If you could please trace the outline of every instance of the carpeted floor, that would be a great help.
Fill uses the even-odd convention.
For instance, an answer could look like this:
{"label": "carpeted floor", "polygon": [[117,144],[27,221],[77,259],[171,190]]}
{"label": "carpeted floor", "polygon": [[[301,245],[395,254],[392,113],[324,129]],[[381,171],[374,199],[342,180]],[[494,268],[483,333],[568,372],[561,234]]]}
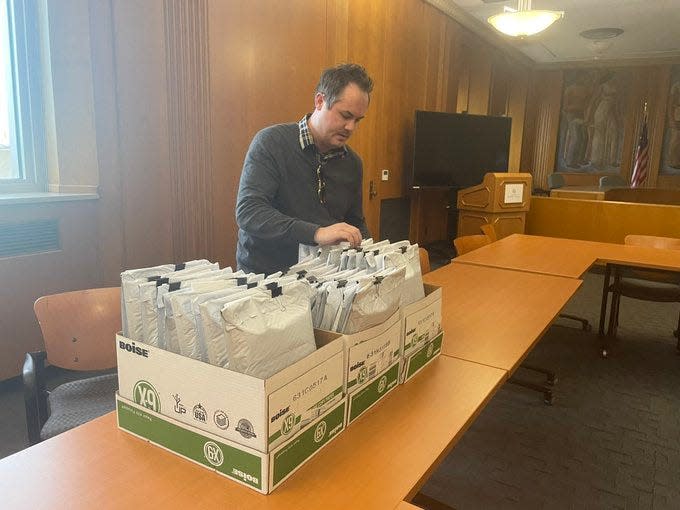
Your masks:
{"label": "carpeted floor", "polygon": [[618,339],[607,359],[600,358],[596,334],[599,313],[602,279],[600,275],[588,274],[583,286],[564,310],[591,320],[594,331],[589,333],[570,327],[579,325],[559,319],[526,360],[556,370],[559,376],[553,407],[543,405],[541,394],[510,385],[502,388],[422,489],[423,493],[457,509],[638,509],[680,509],[680,361],[672,331],[678,323],[678,304],[658,304],[622,299]]}

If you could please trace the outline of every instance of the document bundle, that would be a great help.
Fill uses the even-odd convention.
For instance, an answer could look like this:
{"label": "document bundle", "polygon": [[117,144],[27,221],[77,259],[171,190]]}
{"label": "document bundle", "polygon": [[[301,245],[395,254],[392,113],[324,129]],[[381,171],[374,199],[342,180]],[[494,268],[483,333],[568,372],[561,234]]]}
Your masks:
{"label": "document bundle", "polygon": [[393,243],[387,240],[376,243],[368,238],[355,250],[343,245],[320,248],[316,253],[309,253],[297,264],[289,269],[288,274],[296,274],[310,282],[315,290],[312,306],[312,316],[315,328],[352,334],[383,323],[401,307],[406,306],[423,298],[424,292],[417,245],[404,241]]}
{"label": "document bundle", "polygon": [[119,393],[117,398],[118,426],[264,494],[269,493],[369,408],[435,358],[441,350],[441,289],[423,284],[417,245],[408,242],[368,241],[355,249],[345,245],[308,248],[294,267],[271,275],[247,274],[203,259],[124,271],[121,275],[122,332],[117,338]]}
{"label": "document bundle", "polygon": [[293,277],[269,276],[235,272],[230,268],[220,269],[218,264],[202,260],[194,260],[178,266],[169,265],[126,271],[121,274],[122,288],[123,332],[130,339],[232,370],[265,379],[314,351],[315,345],[311,312],[312,288],[307,281]]}
{"label": "document bundle", "polygon": [[308,255],[284,274],[247,274],[204,260],[194,260],[178,265],[171,264],[125,271],[121,274],[123,333],[127,338],[218,366],[257,377],[266,378],[315,350],[313,328],[348,334],[353,334],[383,323],[402,307],[422,299],[424,295],[417,243],[383,241],[375,243],[369,238],[354,250],[342,245],[323,247]]}

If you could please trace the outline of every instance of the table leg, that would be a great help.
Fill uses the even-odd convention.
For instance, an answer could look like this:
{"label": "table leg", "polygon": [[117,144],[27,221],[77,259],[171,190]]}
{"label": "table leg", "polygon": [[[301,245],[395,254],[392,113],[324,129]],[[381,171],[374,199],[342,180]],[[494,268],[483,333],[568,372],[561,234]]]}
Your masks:
{"label": "table leg", "polygon": [[598,334],[599,338],[604,336],[604,327],[606,315],[606,311],[608,303],[608,291],[610,283],[611,273],[611,265],[606,263],[602,295],[602,299],[600,317]]}
{"label": "table leg", "polygon": [[[598,337],[601,343],[601,355],[606,358],[608,356],[609,340],[608,336],[609,332],[605,333],[604,328],[607,310],[612,266],[611,264],[606,264],[604,281],[603,284],[602,299],[599,326]],[[612,313],[610,310],[610,322],[612,319]]]}

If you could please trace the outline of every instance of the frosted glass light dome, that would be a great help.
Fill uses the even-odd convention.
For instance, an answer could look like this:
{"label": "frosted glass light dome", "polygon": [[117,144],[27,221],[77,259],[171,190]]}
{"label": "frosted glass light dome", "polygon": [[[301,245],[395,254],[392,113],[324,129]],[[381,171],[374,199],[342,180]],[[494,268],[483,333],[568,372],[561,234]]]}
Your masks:
{"label": "frosted glass light dome", "polygon": [[507,35],[515,37],[528,36],[538,33],[546,29],[556,21],[563,17],[564,11],[536,10],[531,10],[531,0],[519,0],[517,11],[510,10],[499,14],[494,15],[488,18],[488,22],[499,31]]}

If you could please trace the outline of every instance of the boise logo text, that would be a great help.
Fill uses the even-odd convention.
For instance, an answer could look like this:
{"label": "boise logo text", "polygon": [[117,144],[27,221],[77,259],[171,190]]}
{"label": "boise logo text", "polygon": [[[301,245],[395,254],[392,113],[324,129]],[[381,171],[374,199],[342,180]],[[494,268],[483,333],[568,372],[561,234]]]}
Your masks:
{"label": "boise logo text", "polygon": [[147,358],[149,357],[149,350],[138,346],[133,342],[128,343],[119,339],[119,348],[137,355]]}
{"label": "boise logo text", "polygon": [[279,411],[273,416],[271,418],[271,423],[272,423],[286,414],[290,410],[290,406],[287,406]]}
{"label": "boise logo text", "polygon": [[161,410],[160,398],[154,387],[146,381],[141,380],[136,383],[133,389],[133,396],[135,403],[152,410],[159,413]]}

